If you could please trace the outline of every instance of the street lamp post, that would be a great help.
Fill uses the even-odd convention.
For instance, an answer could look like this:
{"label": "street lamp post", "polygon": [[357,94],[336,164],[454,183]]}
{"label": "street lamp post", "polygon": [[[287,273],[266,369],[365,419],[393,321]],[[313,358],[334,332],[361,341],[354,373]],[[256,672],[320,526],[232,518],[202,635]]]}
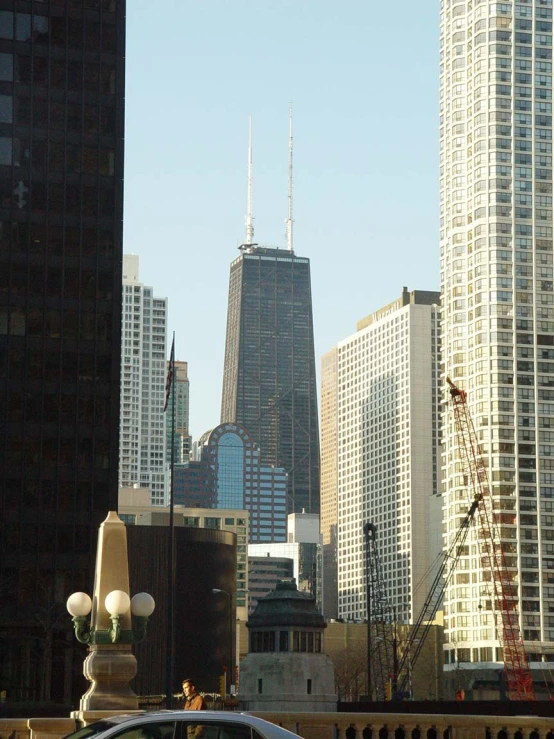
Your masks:
{"label": "street lamp post", "polygon": [[230,698],[232,679],[233,681],[233,633],[232,602],[233,595],[225,590],[217,588],[213,588],[211,592],[215,595],[223,594],[228,597],[229,601],[229,657],[228,668],[226,674],[226,693]]}
{"label": "street lamp post", "polygon": [[148,621],[155,608],[154,600],[148,593],[139,593],[130,599],[126,532],[125,526],[115,512],[110,512],[100,527],[98,541],[93,598],[82,592],[73,593],[67,600],[67,609],[72,617],[77,640],[81,643],[88,645],[88,653],[83,666],[83,672],[91,685],[80,701],[80,711],[113,710],[138,710],[138,699],[128,684],[137,673],[137,663],[132,651],[132,645],[144,640]]}

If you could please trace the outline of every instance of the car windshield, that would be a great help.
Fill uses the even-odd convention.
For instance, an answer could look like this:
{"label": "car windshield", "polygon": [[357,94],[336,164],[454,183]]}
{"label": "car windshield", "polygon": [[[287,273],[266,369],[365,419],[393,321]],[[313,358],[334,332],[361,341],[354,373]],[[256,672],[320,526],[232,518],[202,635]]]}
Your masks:
{"label": "car windshield", "polygon": [[119,723],[118,721],[108,720],[102,720],[88,725],[77,731],[66,736],[62,739],[88,739],[89,737],[93,737],[104,731],[113,727]]}

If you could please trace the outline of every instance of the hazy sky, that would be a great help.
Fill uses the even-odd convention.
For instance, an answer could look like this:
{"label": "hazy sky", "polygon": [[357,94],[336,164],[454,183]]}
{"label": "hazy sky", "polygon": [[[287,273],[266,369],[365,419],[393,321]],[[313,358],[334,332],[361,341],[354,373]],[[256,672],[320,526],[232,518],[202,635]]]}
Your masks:
{"label": "hazy sky", "polygon": [[321,355],[355,331],[356,321],[399,296],[403,285],[411,289],[438,289],[438,2],[406,0],[166,0],[127,0],[126,141],[124,251],[140,255],[140,277],[160,297],[169,297],[169,329],[176,332],[176,358],[188,361],[191,386],[191,430],[195,437],[219,423],[229,267],[243,241],[246,204],[248,116],[253,116],[255,242],[285,248],[286,238],[289,102],[294,107],[294,252],[311,260],[317,369]]}

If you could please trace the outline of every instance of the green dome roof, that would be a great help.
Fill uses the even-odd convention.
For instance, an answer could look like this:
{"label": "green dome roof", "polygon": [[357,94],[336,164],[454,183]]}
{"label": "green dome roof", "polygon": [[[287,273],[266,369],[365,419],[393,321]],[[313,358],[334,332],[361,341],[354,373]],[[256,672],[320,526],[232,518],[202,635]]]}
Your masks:
{"label": "green dome roof", "polygon": [[277,583],[276,588],[258,601],[257,606],[246,624],[248,628],[261,629],[271,627],[286,627],[293,626],[321,630],[327,627],[323,615],[317,611],[315,599],[311,594],[299,592],[295,581],[285,580]]}

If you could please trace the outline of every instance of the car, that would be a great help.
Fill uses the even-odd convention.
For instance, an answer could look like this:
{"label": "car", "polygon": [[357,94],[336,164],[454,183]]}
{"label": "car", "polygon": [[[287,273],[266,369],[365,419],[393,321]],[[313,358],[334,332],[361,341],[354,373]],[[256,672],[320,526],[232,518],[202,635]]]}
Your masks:
{"label": "car", "polygon": [[168,710],[141,714],[118,715],[90,724],[67,736],[63,739],[291,739],[299,736],[283,728],[247,713],[223,711],[199,711]]}

